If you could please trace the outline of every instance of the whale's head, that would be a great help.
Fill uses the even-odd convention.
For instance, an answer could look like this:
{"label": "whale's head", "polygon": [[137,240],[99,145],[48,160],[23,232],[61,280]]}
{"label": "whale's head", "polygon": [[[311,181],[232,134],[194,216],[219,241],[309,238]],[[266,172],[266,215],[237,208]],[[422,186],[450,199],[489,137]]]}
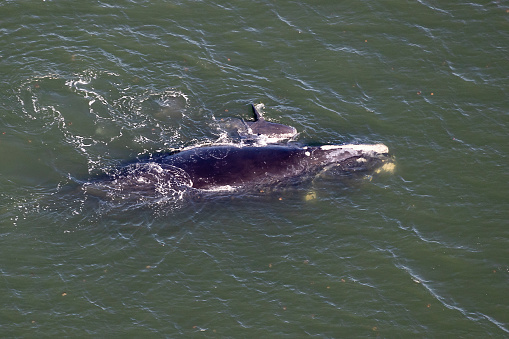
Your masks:
{"label": "whale's head", "polygon": [[357,145],[349,144],[347,145],[329,145],[319,146],[313,153],[318,155],[326,169],[334,169],[334,171],[349,172],[370,171],[380,167],[385,163],[390,160],[388,147],[383,144],[375,144],[371,145],[363,144]]}

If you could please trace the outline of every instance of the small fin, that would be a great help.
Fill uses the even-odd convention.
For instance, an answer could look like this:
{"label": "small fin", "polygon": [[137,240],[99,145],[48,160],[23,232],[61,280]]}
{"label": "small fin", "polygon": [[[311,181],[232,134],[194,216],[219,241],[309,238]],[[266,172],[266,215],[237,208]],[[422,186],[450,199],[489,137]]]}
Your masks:
{"label": "small fin", "polygon": [[251,104],[252,109],[255,116],[255,121],[264,121],[264,119],[261,113],[259,112],[254,104]]}

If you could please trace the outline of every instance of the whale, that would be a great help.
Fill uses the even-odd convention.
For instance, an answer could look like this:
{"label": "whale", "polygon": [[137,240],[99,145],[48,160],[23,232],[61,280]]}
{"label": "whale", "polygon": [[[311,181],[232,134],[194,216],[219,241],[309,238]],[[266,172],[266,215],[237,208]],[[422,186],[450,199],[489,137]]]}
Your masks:
{"label": "whale", "polygon": [[[225,132],[230,139],[244,144],[261,146],[269,144],[277,144],[293,140],[298,134],[297,130],[295,127],[278,123],[266,121],[262,113],[262,109],[265,107],[263,103],[257,104],[250,104],[251,109],[253,116],[253,120],[245,120],[242,118],[221,118],[217,127],[218,127],[220,133]],[[220,136],[220,140],[224,140],[224,136]]]}
{"label": "whale", "polygon": [[275,143],[285,139],[291,139],[297,135],[297,131],[295,127],[277,123],[266,121],[260,110],[264,108],[264,104],[256,104],[258,105],[251,104],[252,111],[254,115],[254,121],[243,121],[245,129],[239,129],[240,136],[244,139],[257,139],[266,143]]}
{"label": "whale", "polygon": [[201,191],[242,190],[249,190],[298,184],[327,170],[334,169],[334,173],[344,174],[375,169],[388,158],[389,150],[385,144],[356,144],[312,146],[282,145],[250,146],[234,144],[223,144],[188,148],[175,153],[151,157],[126,165],[108,177],[108,187],[120,190],[150,191],[163,192],[188,189]]}

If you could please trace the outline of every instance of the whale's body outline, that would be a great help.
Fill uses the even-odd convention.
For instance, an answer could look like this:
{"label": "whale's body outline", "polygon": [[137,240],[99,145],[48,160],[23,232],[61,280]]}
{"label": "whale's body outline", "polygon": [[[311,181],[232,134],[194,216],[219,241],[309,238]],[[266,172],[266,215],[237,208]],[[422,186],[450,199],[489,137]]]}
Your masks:
{"label": "whale's body outline", "polygon": [[241,138],[248,141],[254,141],[260,144],[268,144],[281,142],[283,140],[288,140],[294,138],[298,133],[295,127],[278,123],[266,121],[260,110],[265,107],[263,103],[258,104],[251,104],[251,106],[254,117],[254,121],[248,121],[242,120],[243,128],[238,130],[238,132]]}
{"label": "whale's body outline", "polygon": [[169,182],[174,186],[182,186],[202,190],[219,190],[225,188],[245,189],[274,186],[281,183],[302,181],[306,177],[312,176],[327,168],[334,167],[345,173],[368,170],[376,166],[388,154],[388,147],[382,144],[368,145],[334,145],[312,146],[279,145],[255,146],[243,146],[228,144],[189,148],[182,151],[168,155],[142,161],[125,168],[122,174],[115,176],[114,180],[121,180],[131,173],[135,173],[131,169],[136,168],[138,178],[130,179],[133,185],[146,183],[148,174],[152,177]]}

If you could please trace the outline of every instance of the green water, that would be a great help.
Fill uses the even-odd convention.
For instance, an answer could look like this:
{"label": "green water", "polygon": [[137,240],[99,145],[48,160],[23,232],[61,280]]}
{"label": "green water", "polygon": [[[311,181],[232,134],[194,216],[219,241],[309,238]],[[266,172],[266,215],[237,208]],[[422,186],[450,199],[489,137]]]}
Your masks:
{"label": "green water", "polygon": [[[203,1],[47,1],[2,1],[0,9],[0,337],[8,337],[328,337],[509,337],[509,179],[507,167],[509,160],[509,7],[506,2],[358,1],[258,1],[213,2]],[[145,197],[138,201],[108,201],[83,192],[80,184],[142,154],[214,141],[221,137],[220,119],[234,117],[250,118],[250,102],[265,102],[267,119],[297,127],[299,143],[385,143],[395,158],[395,172],[341,180],[325,179],[288,190],[256,196],[226,194],[201,201],[170,201]]]}

